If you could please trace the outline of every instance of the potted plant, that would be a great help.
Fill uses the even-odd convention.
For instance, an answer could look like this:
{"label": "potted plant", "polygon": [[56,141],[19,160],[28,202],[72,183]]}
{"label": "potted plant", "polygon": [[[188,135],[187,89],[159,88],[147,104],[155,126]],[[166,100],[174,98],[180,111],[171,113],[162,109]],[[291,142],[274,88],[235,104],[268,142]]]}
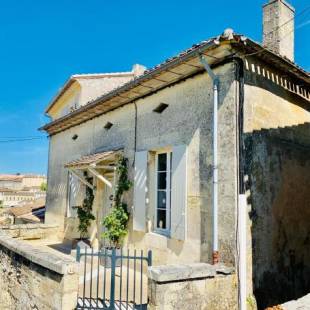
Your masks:
{"label": "potted plant", "polygon": [[[108,215],[104,217],[103,222],[102,222],[105,229],[106,230],[102,233],[102,237],[108,240],[108,245],[106,248],[107,253],[111,254],[113,248],[117,250],[117,254],[120,254],[122,243],[124,238],[127,234],[127,228],[129,217],[128,206],[123,200],[123,194],[129,190],[132,184],[128,178],[127,159],[123,157],[120,157],[117,163],[116,171],[117,175],[117,183],[111,211]],[[106,260],[106,265],[110,265],[110,259]]]}
{"label": "potted plant", "polygon": [[[94,194],[92,189],[88,187],[86,187],[86,196],[83,202],[82,206],[77,207],[77,213],[79,222],[78,229],[80,233],[80,238],[79,240],[75,240],[75,243],[79,243],[78,242],[83,240],[86,244],[90,245],[90,241],[88,239],[88,229],[91,225],[91,221],[95,220],[95,216],[92,213],[92,209],[94,198]],[[92,178],[88,178],[87,181],[91,183],[92,182]],[[76,244],[74,244],[73,247],[76,247]]]}

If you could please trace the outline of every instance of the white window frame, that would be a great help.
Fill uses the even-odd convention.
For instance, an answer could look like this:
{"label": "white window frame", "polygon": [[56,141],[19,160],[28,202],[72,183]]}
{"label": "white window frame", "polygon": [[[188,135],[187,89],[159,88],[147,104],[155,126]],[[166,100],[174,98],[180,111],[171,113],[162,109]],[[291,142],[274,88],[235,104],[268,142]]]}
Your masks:
{"label": "white window frame", "polygon": [[[158,233],[163,235],[170,236],[171,228],[171,193],[172,185],[171,187],[172,176],[171,168],[172,159],[171,161],[172,151],[170,150],[163,150],[161,151],[157,151],[155,154],[155,176],[154,174],[155,180],[155,215],[154,232]],[[161,171],[158,171],[158,156],[161,154],[167,154],[167,165],[166,170],[167,174],[166,187],[166,228],[164,229],[157,227],[158,207],[158,173]],[[167,193],[168,189],[170,189],[170,193],[169,194]]]}

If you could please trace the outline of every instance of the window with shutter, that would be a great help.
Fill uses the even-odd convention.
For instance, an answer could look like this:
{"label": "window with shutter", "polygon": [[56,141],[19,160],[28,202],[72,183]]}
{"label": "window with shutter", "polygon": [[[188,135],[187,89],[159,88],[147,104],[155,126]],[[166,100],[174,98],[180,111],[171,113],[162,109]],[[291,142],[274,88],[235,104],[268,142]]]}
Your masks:
{"label": "window with shutter", "polygon": [[133,229],[136,231],[145,231],[146,225],[146,207],[147,175],[147,165],[148,151],[142,151],[140,152],[136,152],[135,159],[135,165],[134,188],[134,198],[133,221]]}
{"label": "window with shutter", "polygon": [[172,168],[172,176],[171,199],[171,237],[180,240],[185,240],[186,234],[186,217],[187,195],[187,149],[186,145],[182,145],[173,147]]}
{"label": "window with shutter", "polygon": [[172,152],[160,152],[156,154],[155,167],[156,165],[155,186],[156,190],[155,197],[156,215],[155,213],[155,229],[157,232],[169,235],[170,233],[171,221],[170,223],[171,213],[171,203],[170,205],[171,197],[171,172]]}

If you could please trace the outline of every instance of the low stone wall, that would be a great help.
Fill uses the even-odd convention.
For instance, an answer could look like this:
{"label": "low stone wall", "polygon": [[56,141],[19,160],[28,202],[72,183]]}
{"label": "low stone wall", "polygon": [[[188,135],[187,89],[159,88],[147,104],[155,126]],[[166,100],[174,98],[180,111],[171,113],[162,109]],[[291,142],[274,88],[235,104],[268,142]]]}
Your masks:
{"label": "low stone wall", "polygon": [[149,308],[153,310],[174,310],[178,309],[187,310],[215,310],[233,310],[238,308],[237,280],[232,268],[228,268],[223,266],[215,266],[203,263],[186,265],[173,265],[150,267],[148,272],[149,282],[149,293],[150,303]]}
{"label": "low stone wall", "polygon": [[23,240],[36,239],[58,239],[59,229],[58,225],[54,225],[39,223],[35,223],[37,224],[27,224],[9,225],[5,225],[0,227],[0,230],[2,230],[7,234],[14,238],[23,239]]}
{"label": "low stone wall", "polygon": [[77,299],[78,283],[79,278],[78,271],[78,265],[73,258],[69,257],[59,256],[50,252],[46,252],[42,249],[36,248],[20,240],[14,239],[2,231],[0,231],[0,308],[5,309],[28,310],[32,309],[49,310],[71,310],[75,308]]}

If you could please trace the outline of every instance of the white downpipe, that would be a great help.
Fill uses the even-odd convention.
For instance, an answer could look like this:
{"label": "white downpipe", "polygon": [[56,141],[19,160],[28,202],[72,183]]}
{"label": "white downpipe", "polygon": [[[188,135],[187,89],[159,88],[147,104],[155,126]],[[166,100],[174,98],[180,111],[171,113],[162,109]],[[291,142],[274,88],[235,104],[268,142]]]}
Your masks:
{"label": "white downpipe", "polygon": [[219,259],[218,234],[218,108],[219,86],[219,80],[218,76],[214,74],[207,61],[205,57],[201,55],[200,60],[206,70],[212,79],[213,83],[213,144],[213,174],[212,205],[212,213],[213,223],[212,227],[213,235],[213,240],[212,244],[213,250],[213,262],[214,264],[218,263]]}
{"label": "white downpipe", "polygon": [[[213,114],[214,112],[213,119],[213,223],[213,254],[218,256],[219,247],[218,246],[218,80],[215,80],[213,89],[214,93],[213,104]],[[218,257],[215,259],[218,260]]]}
{"label": "white downpipe", "polygon": [[239,262],[238,270],[239,276],[239,300],[240,310],[247,310],[247,305],[246,301],[247,297],[247,266],[246,262],[247,260],[246,241],[247,243],[246,236],[247,235],[246,214],[247,202],[245,194],[239,194],[238,215],[238,232]]}

